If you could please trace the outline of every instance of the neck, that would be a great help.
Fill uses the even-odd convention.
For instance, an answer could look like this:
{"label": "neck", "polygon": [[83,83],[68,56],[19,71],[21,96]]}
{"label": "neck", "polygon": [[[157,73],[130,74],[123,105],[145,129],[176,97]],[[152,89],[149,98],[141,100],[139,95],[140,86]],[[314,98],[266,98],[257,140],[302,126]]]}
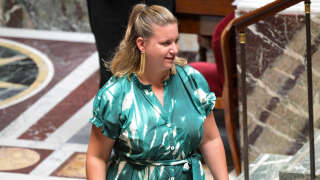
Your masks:
{"label": "neck", "polygon": [[146,71],[141,75],[139,77],[140,81],[144,84],[151,84],[153,86],[162,86],[164,81],[169,78],[170,74],[170,70],[162,72],[150,72]]}

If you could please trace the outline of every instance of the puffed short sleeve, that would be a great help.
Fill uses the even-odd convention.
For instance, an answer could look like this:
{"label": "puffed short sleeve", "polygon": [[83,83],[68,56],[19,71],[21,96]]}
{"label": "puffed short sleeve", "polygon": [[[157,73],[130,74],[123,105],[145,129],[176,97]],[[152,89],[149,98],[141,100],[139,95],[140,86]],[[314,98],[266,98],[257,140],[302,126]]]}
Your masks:
{"label": "puffed short sleeve", "polygon": [[102,132],[104,135],[109,137],[113,139],[117,139],[120,133],[122,125],[120,118],[121,116],[121,98],[118,93],[114,93],[118,91],[115,87],[104,87],[99,90],[94,100],[93,107],[93,117],[88,120],[98,128],[102,127]]}
{"label": "puffed short sleeve", "polygon": [[191,81],[193,91],[193,95],[198,99],[200,108],[204,112],[207,117],[214,108],[216,100],[216,96],[215,96],[214,92],[210,92],[210,90],[208,84],[206,80],[200,72],[190,66],[188,66],[184,68],[186,70],[189,77],[188,79]]}

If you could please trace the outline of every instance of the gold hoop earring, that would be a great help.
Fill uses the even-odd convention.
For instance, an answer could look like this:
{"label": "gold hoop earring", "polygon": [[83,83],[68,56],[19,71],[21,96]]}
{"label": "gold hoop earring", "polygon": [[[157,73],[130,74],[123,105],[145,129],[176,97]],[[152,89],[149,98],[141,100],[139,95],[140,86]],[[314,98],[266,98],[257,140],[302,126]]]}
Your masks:
{"label": "gold hoop earring", "polygon": [[141,52],[140,59],[140,66],[138,74],[141,75],[144,73],[145,69],[145,53],[143,52]]}

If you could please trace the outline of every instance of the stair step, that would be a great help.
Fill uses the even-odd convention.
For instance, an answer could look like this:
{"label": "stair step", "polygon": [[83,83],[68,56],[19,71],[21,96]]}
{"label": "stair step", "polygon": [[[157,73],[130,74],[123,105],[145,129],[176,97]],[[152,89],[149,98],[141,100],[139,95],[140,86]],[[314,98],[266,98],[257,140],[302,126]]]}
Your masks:
{"label": "stair step", "polygon": [[[285,166],[280,170],[279,177],[280,180],[305,180],[310,179],[310,159],[309,142],[308,142],[295,154],[286,166]],[[316,180],[320,180],[320,130],[317,130],[315,134],[315,160]]]}
{"label": "stair step", "polygon": [[[250,163],[249,169],[250,175],[249,179],[252,180],[275,180],[279,179],[279,171],[283,166],[287,165],[290,160],[291,160],[292,156],[283,155],[271,154],[262,154],[252,163]],[[244,178],[244,173],[242,173],[235,179],[238,180],[243,180]]]}

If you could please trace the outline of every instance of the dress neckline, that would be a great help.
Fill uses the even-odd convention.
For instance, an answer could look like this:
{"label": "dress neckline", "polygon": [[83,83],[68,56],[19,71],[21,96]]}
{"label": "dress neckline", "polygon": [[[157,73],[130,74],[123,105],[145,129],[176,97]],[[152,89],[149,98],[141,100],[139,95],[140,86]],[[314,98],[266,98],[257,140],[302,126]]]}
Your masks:
{"label": "dress neckline", "polygon": [[[151,90],[151,84],[143,84],[139,79],[136,73],[133,73],[132,75],[132,79],[135,84],[140,88],[142,89],[146,89]],[[167,82],[171,81],[173,74],[171,74],[170,74],[168,79],[167,77],[167,79],[163,81],[163,85],[164,87],[169,83]]]}

